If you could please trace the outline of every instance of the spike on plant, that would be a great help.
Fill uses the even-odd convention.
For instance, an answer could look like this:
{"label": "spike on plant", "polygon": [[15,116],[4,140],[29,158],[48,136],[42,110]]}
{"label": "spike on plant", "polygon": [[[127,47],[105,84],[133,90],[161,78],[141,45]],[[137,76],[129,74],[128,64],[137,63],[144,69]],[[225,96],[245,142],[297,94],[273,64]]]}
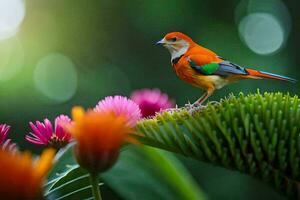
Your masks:
{"label": "spike on plant", "polygon": [[246,173],[258,178],[274,187],[278,191],[293,199],[299,198],[300,190],[300,99],[296,96],[285,95],[281,93],[269,93],[245,95],[241,93],[238,97],[232,96],[223,100],[217,105],[209,104],[204,108],[199,109],[191,114],[185,109],[172,112],[164,112],[157,115],[152,119],[141,120],[137,126],[138,132],[136,136],[142,143],[174,152],[216,165]]}

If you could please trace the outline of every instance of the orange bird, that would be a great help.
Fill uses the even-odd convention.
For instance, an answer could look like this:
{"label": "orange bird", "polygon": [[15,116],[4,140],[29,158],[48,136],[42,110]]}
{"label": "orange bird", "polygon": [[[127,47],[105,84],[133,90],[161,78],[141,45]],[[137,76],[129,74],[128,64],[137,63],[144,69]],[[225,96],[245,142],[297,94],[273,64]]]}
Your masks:
{"label": "orange bird", "polygon": [[188,83],[196,87],[202,88],[207,91],[193,105],[200,105],[212,95],[216,89],[220,89],[226,85],[235,81],[246,79],[271,79],[284,81],[295,82],[296,80],[291,78],[275,74],[242,67],[222,58],[212,51],[197,44],[191,38],[184,34],[179,32],[172,32],[165,35],[166,36],[155,44],[161,45],[168,49],[171,55],[171,60],[172,66],[179,78]]}

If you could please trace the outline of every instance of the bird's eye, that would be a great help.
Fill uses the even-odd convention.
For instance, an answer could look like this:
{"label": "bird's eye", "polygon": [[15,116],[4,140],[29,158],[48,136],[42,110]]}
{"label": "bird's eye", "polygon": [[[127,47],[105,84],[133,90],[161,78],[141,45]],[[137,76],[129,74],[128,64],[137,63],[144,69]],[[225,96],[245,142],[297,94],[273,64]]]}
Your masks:
{"label": "bird's eye", "polygon": [[172,38],[171,39],[172,43],[173,42],[177,41],[177,39],[178,38],[174,37]]}

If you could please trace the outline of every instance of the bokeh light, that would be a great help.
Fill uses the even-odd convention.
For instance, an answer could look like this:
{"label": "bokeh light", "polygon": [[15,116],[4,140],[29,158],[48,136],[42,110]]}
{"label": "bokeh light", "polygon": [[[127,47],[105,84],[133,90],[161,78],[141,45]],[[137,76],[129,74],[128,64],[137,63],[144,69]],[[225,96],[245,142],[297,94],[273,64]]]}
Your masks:
{"label": "bokeh light", "polygon": [[8,40],[2,41],[0,41],[0,53],[1,57],[0,62],[0,81],[7,81],[14,77],[21,70],[24,65],[24,54],[23,47],[20,41],[16,38],[13,38]]}
{"label": "bokeh light", "polygon": [[18,31],[19,27],[23,20],[25,16],[25,4],[23,0],[0,0],[0,40],[6,39],[15,35]]}
{"label": "bokeh light", "polygon": [[268,2],[264,2],[259,0],[242,0],[237,7],[236,12],[236,20],[238,24],[238,28],[239,32],[241,38],[250,49],[254,52],[258,54],[265,55],[271,54],[279,51],[285,44],[289,34],[291,26],[291,21],[290,17],[289,12],[284,3],[280,0],[269,0]]}
{"label": "bokeh light", "polygon": [[76,69],[72,60],[64,55],[58,53],[54,53],[46,56],[41,59],[38,63],[34,72],[34,79],[36,88],[44,95],[50,99],[58,103],[67,101],[72,98],[76,91],[77,87],[77,73]]}
{"label": "bokeh light", "polygon": [[247,16],[240,22],[239,27],[239,31],[244,41],[249,48],[253,51],[258,54],[270,54],[280,49],[284,43],[285,40],[284,31],[282,27],[274,16],[270,14],[266,13],[255,13]]}

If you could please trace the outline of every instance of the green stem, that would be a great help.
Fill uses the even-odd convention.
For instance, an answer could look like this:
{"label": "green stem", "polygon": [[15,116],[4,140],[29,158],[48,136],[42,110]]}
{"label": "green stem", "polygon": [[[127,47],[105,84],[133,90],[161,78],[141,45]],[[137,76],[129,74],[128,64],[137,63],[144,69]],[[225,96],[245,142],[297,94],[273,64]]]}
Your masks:
{"label": "green stem", "polygon": [[93,174],[90,174],[90,180],[92,187],[93,195],[95,200],[102,200],[102,199],[99,186],[98,181],[98,176]]}

